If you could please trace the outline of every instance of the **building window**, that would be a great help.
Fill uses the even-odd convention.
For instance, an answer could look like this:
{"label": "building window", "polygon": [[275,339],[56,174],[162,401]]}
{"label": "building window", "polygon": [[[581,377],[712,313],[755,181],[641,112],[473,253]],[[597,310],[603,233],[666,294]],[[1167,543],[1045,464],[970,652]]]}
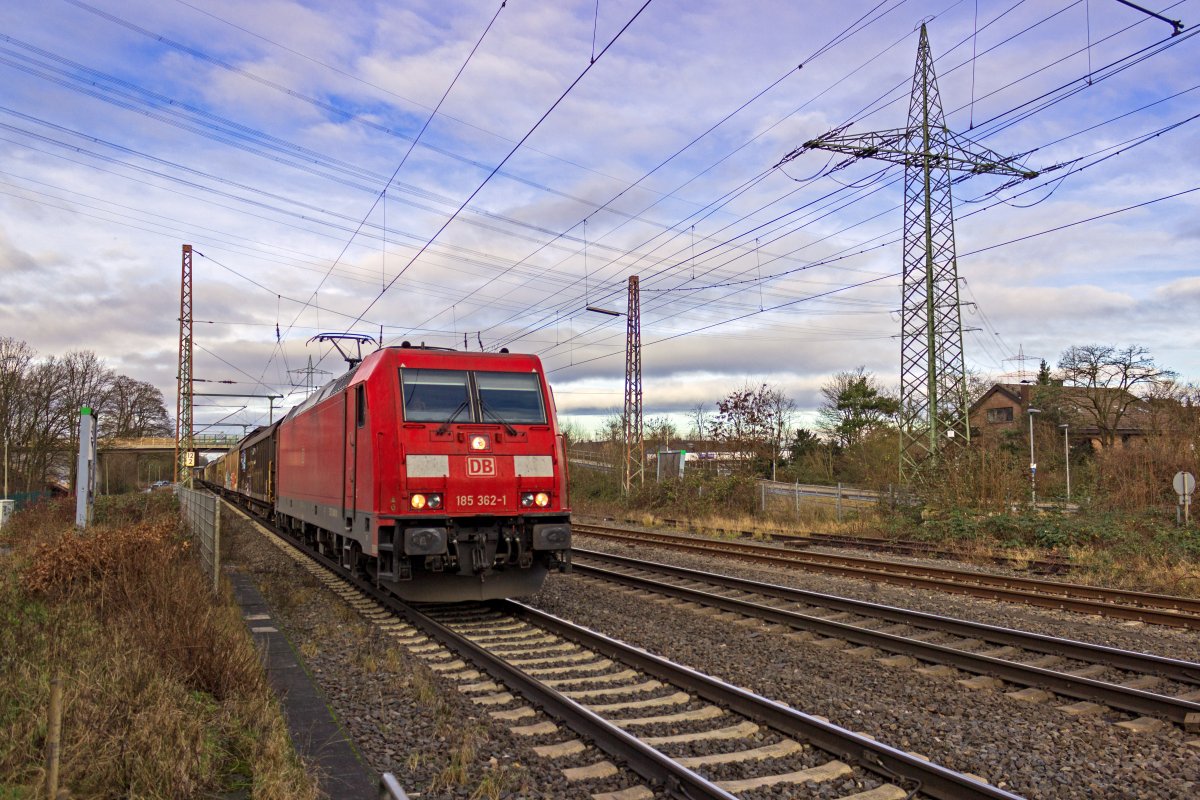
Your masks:
{"label": "building window", "polygon": [[1013,421],[1014,408],[1011,406],[1006,407],[987,409],[987,422],[991,424],[1011,422]]}

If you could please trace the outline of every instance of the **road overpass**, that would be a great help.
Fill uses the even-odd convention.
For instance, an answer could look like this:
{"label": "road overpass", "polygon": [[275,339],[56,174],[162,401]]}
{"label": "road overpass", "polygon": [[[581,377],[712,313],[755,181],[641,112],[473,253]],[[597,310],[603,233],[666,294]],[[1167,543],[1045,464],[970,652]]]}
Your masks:
{"label": "road overpass", "polygon": [[[136,437],[130,438],[100,439],[97,448],[100,453],[134,453],[138,454],[159,453],[175,453],[176,442],[173,437]],[[193,438],[193,450],[199,452],[228,450],[242,438],[239,434],[218,434],[199,434]]]}

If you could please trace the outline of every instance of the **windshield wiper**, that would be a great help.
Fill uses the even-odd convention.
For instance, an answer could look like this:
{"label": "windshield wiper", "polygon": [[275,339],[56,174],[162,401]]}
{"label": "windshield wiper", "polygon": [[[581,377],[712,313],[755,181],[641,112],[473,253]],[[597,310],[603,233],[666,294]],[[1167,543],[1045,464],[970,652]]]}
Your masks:
{"label": "windshield wiper", "polygon": [[443,435],[448,432],[450,426],[458,416],[460,414],[467,408],[469,404],[467,400],[463,400],[449,417],[435,432],[436,435]]}
{"label": "windshield wiper", "polygon": [[485,415],[491,416],[494,420],[503,425],[507,433],[511,436],[516,436],[518,431],[510,424],[493,411],[481,397],[480,400],[480,406]]}

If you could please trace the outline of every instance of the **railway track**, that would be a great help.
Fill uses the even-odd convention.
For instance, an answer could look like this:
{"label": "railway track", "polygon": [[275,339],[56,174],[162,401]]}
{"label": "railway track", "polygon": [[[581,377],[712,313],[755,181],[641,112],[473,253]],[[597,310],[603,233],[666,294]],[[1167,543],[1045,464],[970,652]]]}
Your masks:
{"label": "railway track", "polygon": [[850,556],[798,551],[786,547],[757,543],[709,539],[660,531],[646,531],[576,523],[573,528],[576,533],[634,545],[649,545],[697,553],[706,553],[773,566],[807,570],[911,587],[923,588],[1044,607],[1190,629],[1200,629],[1200,600],[1014,576],[1004,576],[961,570]]}
{"label": "railway track", "polygon": [[1061,709],[1070,714],[1100,713],[1105,706],[1142,717],[1117,723],[1138,730],[1151,728],[1164,719],[1192,731],[1200,730],[1200,664],[979,623],[608,554],[575,549],[574,569],[578,574],[682,600],[709,609],[748,617],[803,633],[803,637],[822,646],[856,647],[860,656],[877,656],[884,664],[913,667],[957,677],[959,669],[977,675],[959,682],[971,689],[1000,689],[1007,683],[1027,688],[1009,693],[1015,700],[1046,701],[1056,694],[1076,702]]}
{"label": "railway track", "polygon": [[790,797],[837,797],[843,800],[905,800],[921,798],[1016,800],[1017,795],[809,715],[514,601],[421,607],[405,604],[320,556],[293,547],[286,539],[258,525],[264,535],[377,626],[520,737],[530,742],[538,755],[561,764],[565,776],[597,800],[648,800],[655,797],[722,800],[771,796],[784,786]]}
{"label": "railway track", "polygon": [[[814,532],[804,533],[792,533],[781,531],[754,532],[750,531],[717,529],[715,533],[734,534],[744,539],[751,539],[764,535],[771,541],[784,543],[794,547],[803,547],[811,545],[889,553],[920,557],[980,561],[1041,574],[1054,575],[1070,572],[1071,564],[1067,558],[1052,554],[1033,559],[995,551],[983,552],[969,552],[927,541],[830,534]],[[661,519],[663,523],[679,529],[686,529],[690,526],[687,520]]]}

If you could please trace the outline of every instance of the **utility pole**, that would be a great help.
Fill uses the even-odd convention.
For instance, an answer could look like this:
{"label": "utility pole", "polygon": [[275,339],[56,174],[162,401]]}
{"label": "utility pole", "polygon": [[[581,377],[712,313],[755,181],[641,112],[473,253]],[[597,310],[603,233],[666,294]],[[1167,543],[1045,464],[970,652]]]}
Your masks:
{"label": "utility pole", "polygon": [[1028,373],[1023,364],[1028,361],[1040,361],[1039,358],[1026,356],[1023,352],[1023,344],[1019,344],[1018,355],[1013,357],[1004,358],[1003,361],[1014,361],[1020,364],[1016,376],[1018,380],[1023,382],[1028,379]]}
{"label": "utility pole", "polygon": [[904,241],[901,318],[900,477],[903,482],[913,478],[926,458],[934,459],[946,438],[969,444],[970,433],[953,224],[950,170],[976,174],[1003,174],[1019,180],[1035,177],[1037,173],[1016,164],[1017,157],[1004,157],[946,128],[925,24],[921,26],[907,128],[845,136],[841,128],[805,143],[779,161],[785,163],[810,150],[826,150],[851,156],[832,168],[837,171],[860,159],[871,158],[905,166]]}
{"label": "utility pole", "polygon": [[192,301],[192,246],[185,243],[182,247],[181,291],[179,326],[179,347],[177,381],[177,411],[176,420],[174,482],[191,484],[191,468],[194,464],[193,435],[193,324]]}
{"label": "utility pole", "polygon": [[[318,369],[314,367],[312,356],[309,354],[306,368],[290,370],[289,373],[306,376],[304,384],[307,394],[311,394],[314,389],[314,381],[313,379],[316,374],[330,375],[329,371]],[[293,383],[294,386],[298,385]]]}
{"label": "utility pole", "polygon": [[637,276],[630,276],[628,284],[627,329],[624,407],[625,462],[623,488],[628,495],[635,480],[640,486],[644,481],[644,456],[641,353],[639,281]]}

